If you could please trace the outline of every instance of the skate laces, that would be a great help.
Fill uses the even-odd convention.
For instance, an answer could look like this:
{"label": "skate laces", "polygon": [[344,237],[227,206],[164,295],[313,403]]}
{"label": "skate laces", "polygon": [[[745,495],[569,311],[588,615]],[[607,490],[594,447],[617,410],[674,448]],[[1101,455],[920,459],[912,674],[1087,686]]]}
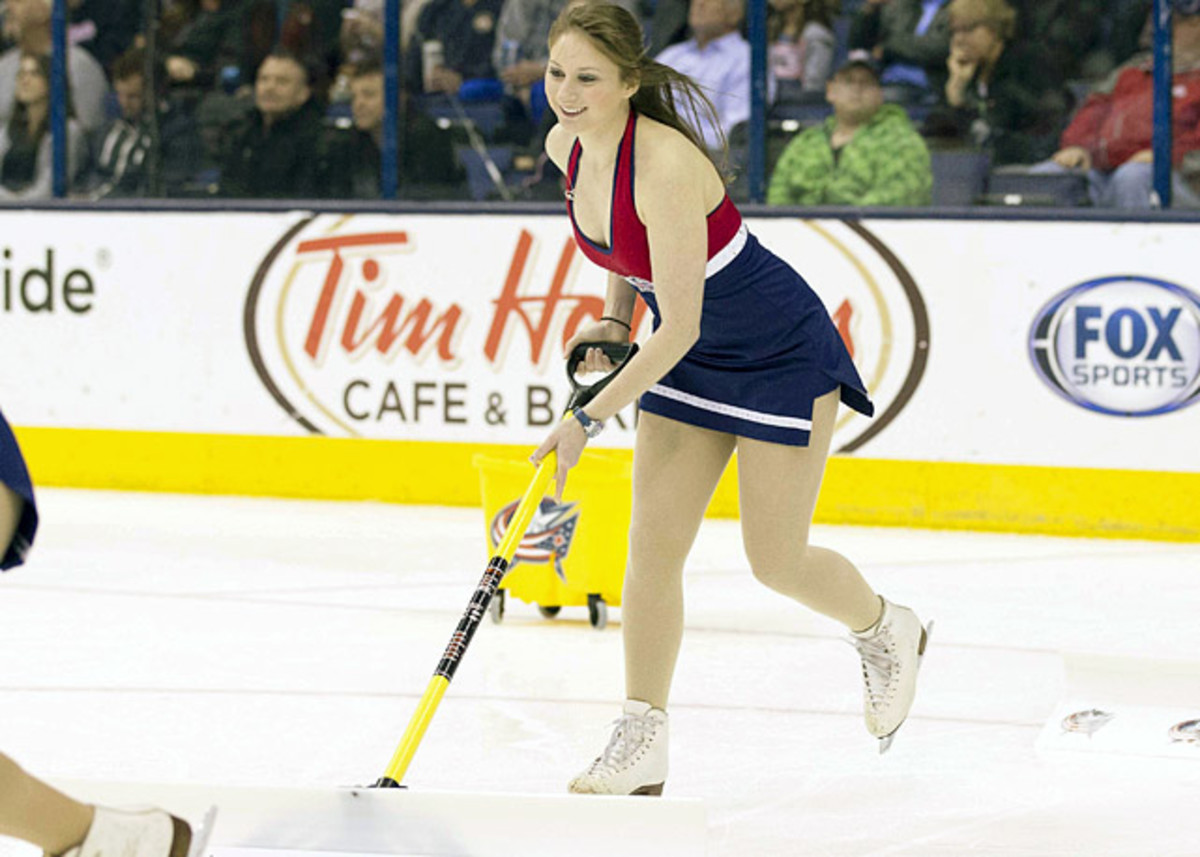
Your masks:
{"label": "skate laces", "polygon": [[627,766],[645,742],[649,734],[654,731],[655,725],[648,717],[635,714],[625,714],[613,722],[615,729],[603,753],[594,761],[589,770],[589,774],[602,773],[612,774]]}
{"label": "skate laces", "polygon": [[879,632],[867,638],[854,636],[848,640],[858,652],[861,659],[866,693],[871,707],[877,708],[886,702],[891,692],[892,682],[896,661],[893,643],[887,630],[881,628]]}

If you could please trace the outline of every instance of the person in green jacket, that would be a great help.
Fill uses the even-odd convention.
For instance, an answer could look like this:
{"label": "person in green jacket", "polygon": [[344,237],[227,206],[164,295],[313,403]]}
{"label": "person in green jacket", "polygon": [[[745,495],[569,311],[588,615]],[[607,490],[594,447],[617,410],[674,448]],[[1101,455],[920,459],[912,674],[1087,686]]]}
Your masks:
{"label": "person in green jacket", "polygon": [[884,103],[879,76],[870,62],[856,59],[845,63],[828,82],[825,96],[835,111],[827,120],[798,134],[783,151],[772,175],[767,196],[768,205],[788,205],[923,206],[931,203],[932,175],[929,149],[901,106]]}

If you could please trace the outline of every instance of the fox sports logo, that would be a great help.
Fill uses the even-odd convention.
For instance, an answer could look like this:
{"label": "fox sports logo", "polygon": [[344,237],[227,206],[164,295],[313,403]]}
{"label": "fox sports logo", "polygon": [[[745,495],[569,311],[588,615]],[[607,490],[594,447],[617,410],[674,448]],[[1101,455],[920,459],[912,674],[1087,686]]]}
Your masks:
{"label": "fox sports logo", "polygon": [[1117,276],[1088,281],[1070,288],[1050,301],[1039,313],[1030,332],[1030,357],[1041,378],[1056,392],[1077,405],[1101,413],[1122,416],[1149,416],[1167,413],[1196,402],[1200,388],[1200,298],[1179,285],[1147,277]]}

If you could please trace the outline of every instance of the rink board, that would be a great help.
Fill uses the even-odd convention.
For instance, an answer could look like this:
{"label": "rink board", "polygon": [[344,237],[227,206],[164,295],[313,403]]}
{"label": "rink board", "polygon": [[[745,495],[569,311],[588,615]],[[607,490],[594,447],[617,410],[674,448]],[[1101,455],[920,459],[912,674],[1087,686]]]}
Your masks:
{"label": "rink board", "polygon": [[651,857],[696,857],[705,853],[706,813],[702,800],[455,792],[397,789],[343,788],[315,789],[242,787],[60,780],[54,784],[78,799],[116,806],[158,805],[190,820],[201,819],[209,806],[217,806],[218,814],[209,845],[215,857],[241,857],[299,851],[432,857],[562,857],[610,857],[614,854]]}
{"label": "rink board", "polygon": [[[494,444],[423,443],[320,437],[271,437],[31,428],[16,428],[36,483],[48,486],[248,496],[265,496],[471,506],[480,504],[476,455],[524,460],[529,447]],[[820,523],[998,531],[1191,542],[1200,540],[1200,503],[1177,503],[1174,498],[1200,497],[1200,473],[884,460],[837,455],[829,460],[815,519]],[[739,516],[736,455],[720,482],[707,511],[712,518]],[[632,455],[626,450],[610,450],[614,455]]]}
{"label": "rink board", "polygon": [[[35,483],[65,487],[477,505],[474,455],[505,447],[525,457],[540,444],[568,401],[562,347],[605,313],[607,274],[582,257],[562,213],[442,213],[421,211],[0,212],[5,256],[0,272],[0,366],[11,369],[0,406],[25,446]],[[872,418],[843,407],[833,428],[831,465],[818,517],[822,522],[987,529],[1089,536],[1200,540],[1200,482],[1193,439],[1200,430],[1200,284],[1194,263],[1196,224],[806,217],[760,213],[746,220],[758,241],[802,273],[824,304],[875,405]],[[636,414],[631,403],[592,445],[627,453],[634,443]],[[737,514],[737,486],[730,474],[715,497],[714,514]],[[653,320],[642,303],[630,319],[634,339],[646,340]]]}

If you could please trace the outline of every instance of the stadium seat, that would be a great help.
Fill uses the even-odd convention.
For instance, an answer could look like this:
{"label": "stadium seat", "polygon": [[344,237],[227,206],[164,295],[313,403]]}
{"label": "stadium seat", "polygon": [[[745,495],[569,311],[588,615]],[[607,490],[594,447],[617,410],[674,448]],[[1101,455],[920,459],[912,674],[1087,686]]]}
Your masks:
{"label": "stadium seat", "polygon": [[1070,207],[1090,205],[1087,176],[1080,172],[1044,173],[1031,172],[1026,166],[1007,166],[993,169],[988,177],[987,193],[984,201],[990,204],[1007,205]]}
{"label": "stadium seat", "polygon": [[[472,147],[464,145],[455,145],[455,154],[466,173],[469,197],[478,201],[502,198],[501,193],[489,171],[486,160]],[[500,172],[502,181],[506,181],[506,177],[512,166],[514,149],[510,146],[489,146],[485,149],[488,157]]]}
{"label": "stadium seat", "polygon": [[420,108],[432,118],[458,125],[464,124],[464,119],[471,121],[485,140],[490,140],[495,132],[505,121],[505,113],[503,102],[499,100],[475,101],[467,102],[457,101],[457,104],[444,94],[429,94],[420,96]]}
{"label": "stadium seat", "polygon": [[974,149],[932,149],[930,153],[933,179],[932,197],[934,206],[949,207],[960,207],[973,205],[982,197],[987,187],[987,179],[990,167],[990,156],[985,152]]}

